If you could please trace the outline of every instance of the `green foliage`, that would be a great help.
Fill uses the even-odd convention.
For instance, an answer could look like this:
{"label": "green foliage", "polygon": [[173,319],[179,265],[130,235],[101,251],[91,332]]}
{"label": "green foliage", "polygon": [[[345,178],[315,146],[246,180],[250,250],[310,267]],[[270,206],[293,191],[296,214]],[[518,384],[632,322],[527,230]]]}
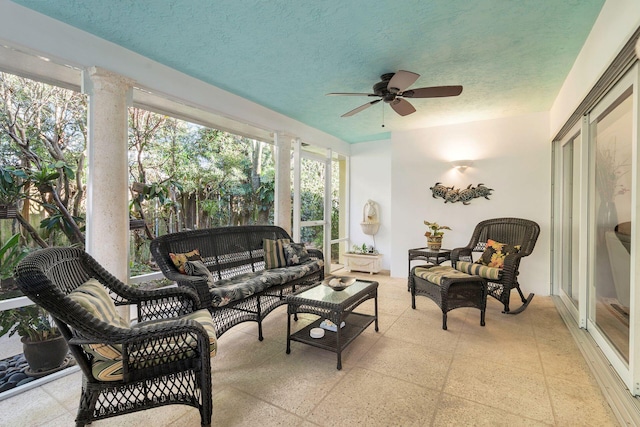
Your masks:
{"label": "green foliage", "polygon": [[13,276],[13,271],[15,267],[29,252],[27,248],[21,246],[20,241],[20,234],[16,233],[7,240],[0,248],[0,280],[8,279]]}
{"label": "green foliage", "polygon": [[15,203],[23,197],[23,187],[28,177],[26,173],[22,169],[18,169],[10,166],[4,167],[0,166],[0,204],[5,204],[7,205]]}
{"label": "green foliage", "polygon": [[61,175],[58,171],[51,166],[46,166],[46,165],[39,168],[35,168],[29,172],[29,177],[30,181],[41,191],[45,193],[47,192],[51,192],[56,181]]}
{"label": "green foliage", "polygon": [[21,337],[27,337],[29,341],[43,341],[60,335],[59,330],[51,322],[47,313],[36,305],[7,310],[0,312],[0,336],[4,336],[8,333],[10,338],[16,333]]}
{"label": "green foliage", "polygon": [[[62,230],[65,234],[72,233],[72,228],[73,226],[65,216],[61,213],[56,205],[48,204],[43,205],[47,207],[54,213],[40,221],[40,227],[50,233],[58,229]],[[72,218],[77,227],[78,225],[83,232],[84,230],[84,217],[74,216]]]}

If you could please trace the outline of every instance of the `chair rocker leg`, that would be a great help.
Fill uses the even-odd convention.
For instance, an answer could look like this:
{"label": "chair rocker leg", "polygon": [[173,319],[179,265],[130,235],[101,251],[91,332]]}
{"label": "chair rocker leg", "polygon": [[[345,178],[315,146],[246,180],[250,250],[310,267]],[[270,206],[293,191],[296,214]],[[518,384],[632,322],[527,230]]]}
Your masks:
{"label": "chair rocker leg", "polygon": [[514,314],[512,315],[518,314],[522,312],[526,309],[533,298],[535,294],[534,293],[530,293],[526,299],[523,296],[522,300],[523,304],[518,308],[514,310],[509,310],[508,305],[505,305],[505,311],[503,311],[503,313],[508,314]]}

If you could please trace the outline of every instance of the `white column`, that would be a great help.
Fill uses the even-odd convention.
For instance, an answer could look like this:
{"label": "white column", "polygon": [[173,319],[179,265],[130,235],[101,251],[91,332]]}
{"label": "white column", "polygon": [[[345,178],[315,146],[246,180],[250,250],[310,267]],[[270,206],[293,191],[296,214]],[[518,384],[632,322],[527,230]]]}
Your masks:
{"label": "white column", "polygon": [[274,136],[276,151],[275,157],[276,179],[276,183],[274,199],[275,212],[274,213],[274,220],[275,224],[283,228],[291,235],[291,226],[292,222],[291,211],[291,143],[292,137],[282,132],[277,132]]}
{"label": "white column", "polygon": [[89,95],[88,121],[88,172],[86,238],[86,250],[108,271],[124,283],[128,282],[129,223],[128,194],[128,143],[127,105],[132,91],[133,81],[102,68],[92,67],[84,71],[83,91]]}

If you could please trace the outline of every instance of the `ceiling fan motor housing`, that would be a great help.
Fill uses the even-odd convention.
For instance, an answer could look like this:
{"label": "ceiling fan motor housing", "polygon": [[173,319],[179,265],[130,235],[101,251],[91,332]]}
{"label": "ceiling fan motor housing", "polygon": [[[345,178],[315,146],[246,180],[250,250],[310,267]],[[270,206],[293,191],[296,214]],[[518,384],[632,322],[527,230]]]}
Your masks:
{"label": "ceiling fan motor housing", "polygon": [[394,75],[396,73],[388,73],[381,76],[382,81],[378,82],[379,83],[374,84],[373,89],[374,94],[381,97],[384,102],[389,103],[395,100],[396,96],[398,92],[397,90],[393,92],[389,91],[388,84],[390,80]]}

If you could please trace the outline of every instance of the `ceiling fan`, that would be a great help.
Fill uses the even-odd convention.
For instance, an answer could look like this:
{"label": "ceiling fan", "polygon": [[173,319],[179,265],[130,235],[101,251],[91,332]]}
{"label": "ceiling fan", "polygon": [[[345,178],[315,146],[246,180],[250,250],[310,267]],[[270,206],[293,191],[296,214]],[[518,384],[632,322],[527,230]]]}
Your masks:
{"label": "ceiling fan", "polygon": [[400,70],[395,73],[386,73],[381,76],[381,81],[373,85],[373,93],[328,93],[327,96],[361,96],[378,97],[380,98],[360,106],[342,115],[341,117],[347,117],[352,116],[381,101],[388,103],[395,112],[402,116],[405,116],[413,113],[417,110],[408,101],[402,98],[432,98],[439,97],[458,96],[462,92],[463,86],[443,86],[427,87],[412,89],[408,89],[421,75],[408,71]]}

